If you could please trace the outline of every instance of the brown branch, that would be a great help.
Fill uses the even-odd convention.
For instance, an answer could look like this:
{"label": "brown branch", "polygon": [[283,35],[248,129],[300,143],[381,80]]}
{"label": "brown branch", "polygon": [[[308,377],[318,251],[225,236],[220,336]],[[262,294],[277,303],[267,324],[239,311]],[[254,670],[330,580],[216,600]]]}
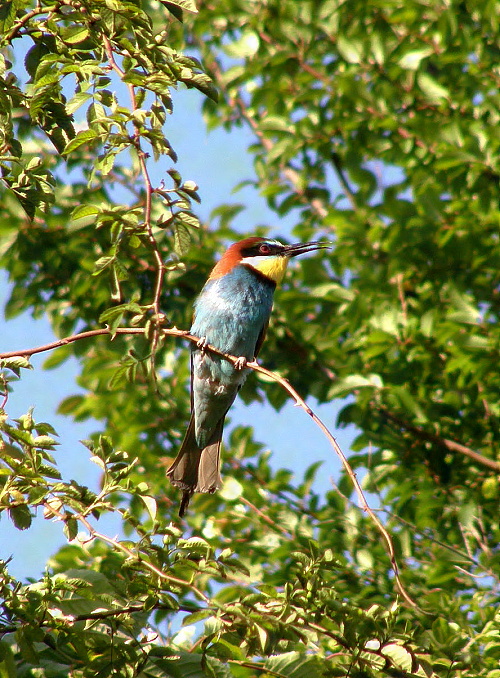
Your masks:
{"label": "brown branch", "polygon": [[29,356],[45,352],[59,348],[68,344],[88,338],[104,335],[110,335],[123,334],[128,335],[135,334],[139,335],[144,334],[144,328],[118,328],[114,330],[107,328],[100,328],[83,332],[40,346],[34,348],[0,353],[0,359],[6,359],[18,356]]}
{"label": "brown branch", "polygon": [[[138,122],[133,119],[134,133],[133,140],[145,188],[144,224],[149,244],[152,250],[156,266],[156,278],[153,299],[151,306],[154,311],[154,318],[155,328],[151,348],[151,373],[156,381],[156,374],[154,362],[160,335],[159,330],[164,316],[161,311],[160,300],[163,285],[165,270],[163,259],[153,232],[151,221],[152,209],[152,199],[153,189],[147,165],[147,155],[141,145],[141,130]],[[126,72],[117,64],[109,38],[103,34],[105,50],[110,66],[123,82]],[[130,95],[132,112],[136,112],[138,108],[134,84],[126,83]]]}
{"label": "brown branch", "polygon": [[243,497],[239,497],[239,501],[247,506],[255,513],[259,515],[262,520],[268,524],[274,529],[280,532],[285,535],[290,535],[289,531],[274,521],[261,510],[251,502]]}
{"label": "brown branch", "polygon": [[[65,615],[66,619],[72,624],[81,621],[103,620],[124,615],[132,614],[136,612],[145,612],[149,613],[156,610],[170,610],[174,612],[180,611],[184,612],[193,613],[203,609],[208,609],[193,605],[181,605],[176,608],[163,604],[159,603],[150,607],[146,607],[142,604],[135,605],[133,604],[123,608],[115,608],[94,612],[85,613],[77,615]],[[16,632],[20,626],[14,624],[4,625],[0,621],[0,633]],[[54,627],[54,618],[39,621],[40,626]]]}
{"label": "brown branch", "polygon": [[[393,544],[390,535],[374,512],[369,506],[355,473],[334,437],[326,426],[299,395],[287,380],[253,361],[246,363],[246,367],[264,375],[280,384],[303,410],[309,415],[327,438],[340,460],[356,491],[361,508],[368,514],[384,540],[399,591],[406,602],[413,607],[419,609],[406,591],[401,581]],[[36,348],[4,354],[0,354],[0,359],[18,355],[25,356],[53,349],[78,340],[98,335],[133,334],[144,334],[144,328],[119,328],[114,330],[104,329],[85,332]],[[165,335],[169,335],[182,337],[195,344],[199,342],[199,338],[186,331],[173,328],[161,330]],[[234,364],[241,361],[238,357],[226,354],[211,345],[207,345],[206,350]],[[120,548],[132,556],[134,554],[117,542],[103,535],[98,535],[101,539]],[[157,568],[149,567],[160,576],[165,576]],[[81,516],[77,516],[82,522],[87,523],[86,519]],[[97,532],[90,526],[93,532],[97,536]]]}
{"label": "brown branch", "polygon": [[[87,519],[81,514],[73,514],[70,516],[80,522],[88,530],[90,537],[108,544],[125,554],[128,558],[138,561],[147,569],[148,569],[160,579],[176,585],[188,588],[203,600],[208,605],[210,600],[200,589],[193,584],[180,578],[169,575],[161,570],[137,553],[130,549],[116,538],[112,538],[97,531]],[[66,515],[60,511],[48,501],[41,504],[45,510],[56,518],[64,522],[66,519]]]}
{"label": "brown branch", "polygon": [[34,17],[46,14],[50,14],[58,11],[62,5],[68,4],[66,2],[60,1],[51,6],[45,7],[38,7],[29,12],[25,13],[12,28],[6,36],[6,42],[10,43],[17,35],[22,28]]}
{"label": "brown branch", "polygon": [[351,467],[346,457],[334,437],[326,426],[322,421],[311,409],[290,384],[287,380],[259,365],[255,362],[251,362],[246,365],[256,371],[263,374],[277,382],[284,388],[295,401],[313,420],[323,433],[330,443],[341,462],[354,487],[357,494],[360,507],[368,514],[383,538],[398,588],[404,600],[414,608],[419,609],[417,605],[408,594],[401,581],[393,544],[390,535],[369,505],[357,478],[356,474]]}
{"label": "brown branch", "polygon": [[358,207],[356,195],[354,191],[351,187],[344,172],[339,155],[335,151],[331,155],[332,163],[338,179],[349,201],[354,212],[358,211]]}
{"label": "brown branch", "polygon": [[410,433],[412,433],[420,439],[442,446],[452,452],[457,452],[486,467],[490,468],[498,473],[500,470],[500,463],[493,460],[478,453],[462,444],[449,439],[443,438],[437,435],[424,430],[423,428],[413,425],[401,419],[381,406],[380,410],[386,417]]}

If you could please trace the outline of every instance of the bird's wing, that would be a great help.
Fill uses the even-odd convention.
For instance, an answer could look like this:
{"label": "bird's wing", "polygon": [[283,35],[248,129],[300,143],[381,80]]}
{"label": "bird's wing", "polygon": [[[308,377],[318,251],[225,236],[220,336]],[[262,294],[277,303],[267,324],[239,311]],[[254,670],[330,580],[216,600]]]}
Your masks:
{"label": "bird's wing", "polygon": [[254,359],[257,358],[265,338],[269,324],[269,318],[262,328],[257,339],[257,340],[254,352]]}

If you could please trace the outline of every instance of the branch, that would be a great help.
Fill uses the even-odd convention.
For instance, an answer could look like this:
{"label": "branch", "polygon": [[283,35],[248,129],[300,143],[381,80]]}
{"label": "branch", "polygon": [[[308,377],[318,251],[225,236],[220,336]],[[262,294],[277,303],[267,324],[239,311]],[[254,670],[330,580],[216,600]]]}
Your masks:
{"label": "branch", "polygon": [[492,469],[498,473],[500,472],[500,463],[488,458],[461,444],[449,439],[443,438],[437,435],[427,431],[420,427],[408,423],[398,417],[381,406],[380,411],[389,419],[405,430],[413,434],[422,440],[428,441],[440,445],[453,452],[458,452],[463,455],[482,465]]}
{"label": "branch", "polygon": [[7,43],[11,43],[14,38],[16,38],[21,29],[33,18],[37,16],[57,12],[62,5],[67,4],[61,0],[53,5],[45,7],[38,7],[29,12],[25,13],[14,25],[8,34],[7,34],[5,39]]}
{"label": "branch", "polygon": [[[156,279],[152,306],[154,313],[155,330],[151,349],[151,372],[156,379],[156,373],[154,369],[154,359],[159,339],[159,329],[163,315],[161,312],[160,301],[165,271],[163,260],[157,241],[154,236],[151,222],[153,189],[146,161],[148,157],[141,145],[141,128],[137,121],[133,119],[134,131],[133,140],[145,188],[144,225],[146,229],[147,238],[152,250],[156,266]],[[115,59],[112,46],[108,36],[103,34],[105,51],[110,65],[123,83],[126,73],[118,64]],[[131,109],[133,113],[138,110],[135,86],[126,82],[131,101]]]}
{"label": "branch", "polygon": [[[116,608],[74,615],[65,615],[67,621],[73,623],[81,621],[97,621],[132,614],[138,612],[144,612],[149,613],[156,610],[170,610],[173,612],[181,611],[191,613],[206,609],[195,605],[189,605],[185,604],[174,608],[164,604],[159,603],[152,606],[145,607],[144,604],[133,604],[123,608]],[[14,632],[19,629],[19,625],[13,624],[4,624],[0,621],[0,634]],[[52,616],[50,619],[38,621],[39,626],[47,626],[54,629],[54,619]]]}
{"label": "branch", "polygon": [[127,334],[125,335],[135,334],[139,335],[145,333],[144,328],[119,328],[112,331],[108,328],[102,328],[83,332],[34,348],[0,353],[0,359],[6,359],[18,356],[29,356],[53,350],[74,342],[93,337],[104,335],[111,335],[113,337],[118,334]]}
{"label": "branch", "polygon": [[[327,438],[340,460],[356,491],[360,506],[370,517],[382,537],[386,547],[399,591],[406,602],[418,610],[418,607],[406,591],[401,581],[392,541],[388,532],[374,512],[369,506],[355,473],[334,437],[326,426],[299,395],[286,379],[252,361],[246,363],[246,367],[264,375],[278,383],[313,420]],[[16,356],[27,356],[46,351],[86,338],[100,335],[133,334],[144,334],[144,328],[120,328],[113,330],[107,328],[85,332],[36,348],[4,354],[0,354],[0,359]],[[131,556],[135,555],[116,540],[97,533],[83,516],[76,516],[87,528],[91,534],[115,546]],[[200,339],[186,331],[175,328],[169,328],[161,330],[166,335],[182,337],[195,344],[199,343]],[[218,355],[232,364],[240,363],[240,358],[226,354],[209,344],[205,347],[208,352]],[[159,570],[146,562],[147,567],[163,578],[172,579]],[[178,584],[189,585],[177,579]]]}
{"label": "branch", "polygon": [[[123,553],[129,558],[139,562],[162,580],[190,589],[208,605],[211,601],[203,592],[192,583],[170,575],[161,570],[144,558],[139,553],[135,552],[126,546],[116,538],[112,538],[97,531],[89,521],[81,514],[72,514],[71,517],[81,522],[88,531],[91,538],[96,539],[110,545]],[[41,503],[45,510],[50,513],[56,518],[64,522],[66,521],[66,515],[60,511],[48,501]]]}
{"label": "branch", "polygon": [[331,155],[332,163],[337,175],[337,177],[349,201],[354,212],[356,212],[358,209],[357,199],[355,193],[351,187],[344,172],[339,155],[335,151]]}

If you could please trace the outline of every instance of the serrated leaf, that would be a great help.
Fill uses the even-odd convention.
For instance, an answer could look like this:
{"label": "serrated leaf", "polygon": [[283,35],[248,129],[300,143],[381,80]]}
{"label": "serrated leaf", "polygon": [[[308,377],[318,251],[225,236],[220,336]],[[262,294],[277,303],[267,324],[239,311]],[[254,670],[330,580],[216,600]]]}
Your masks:
{"label": "serrated leaf", "polygon": [[95,130],[90,129],[81,131],[72,139],[67,143],[63,151],[63,155],[67,155],[81,146],[96,140],[99,136]]}
{"label": "serrated leaf", "polygon": [[174,232],[174,248],[176,253],[182,256],[188,252],[190,248],[191,242],[191,236],[188,227],[181,223],[176,222]]}
{"label": "serrated leaf", "polygon": [[388,657],[396,668],[408,672],[412,671],[413,659],[411,653],[403,647],[395,643],[391,643],[382,647],[380,651],[384,656]]}
{"label": "serrated leaf", "polygon": [[185,211],[180,211],[175,216],[176,223],[181,222],[192,228],[199,229],[200,225],[199,219],[193,214]]}
{"label": "serrated leaf", "polygon": [[31,525],[32,521],[32,516],[28,507],[27,504],[20,504],[20,505],[9,507],[9,515],[17,529],[22,530],[28,529]]}

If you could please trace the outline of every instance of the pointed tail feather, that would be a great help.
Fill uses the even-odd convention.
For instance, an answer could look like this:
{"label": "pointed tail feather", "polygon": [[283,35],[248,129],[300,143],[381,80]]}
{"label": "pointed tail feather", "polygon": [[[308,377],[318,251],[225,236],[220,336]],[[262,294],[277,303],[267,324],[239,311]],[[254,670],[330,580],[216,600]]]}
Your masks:
{"label": "pointed tail feather", "polygon": [[196,441],[194,426],[194,415],[192,415],[186,434],[178,454],[172,465],[167,472],[173,485],[180,487],[183,491],[179,512],[180,518],[185,514],[191,497],[194,492],[214,493],[222,484],[220,473],[220,450],[224,421],[224,416],[220,419],[212,435],[208,444],[205,448],[200,448]]}

